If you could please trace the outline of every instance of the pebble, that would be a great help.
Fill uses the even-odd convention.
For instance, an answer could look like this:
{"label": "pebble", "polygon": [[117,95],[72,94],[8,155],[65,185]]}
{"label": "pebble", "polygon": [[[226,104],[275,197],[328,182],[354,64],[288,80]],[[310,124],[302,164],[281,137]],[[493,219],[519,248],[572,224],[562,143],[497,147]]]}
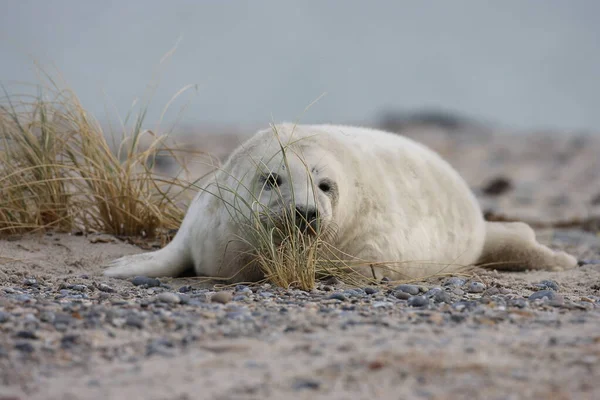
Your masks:
{"label": "pebble", "polygon": [[529,296],[529,300],[532,301],[539,299],[547,298],[550,300],[552,300],[556,298],[556,292],[552,290],[541,290],[536,292]]}
{"label": "pebble", "polygon": [[110,293],[115,292],[115,289],[108,285],[103,283],[101,283],[97,286],[98,290],[99,290],[103,292]]}
{"label": "pebble", "polygon": [[425,306],[429,304],[429,300],[424,296],[413,296],[408,299],[408,305],[412,307],[421,307]]}
{"label": "pebble", "polygon": [[368,287],[364,288],[364,290],[367,295],[370,295],[375,294],[379,292],[379,289],[377,288],[371,287]]}
{"label": "pebble", "polygon": [[444,281],[443,286],[460,287],[461,287],[466,283],[465,279],[464,279],[457,277],[450,277]]}
{"label": "pebble", "polygon": [[86,285],[81,284],[78,284],[74,285],[70,285],[68,288],[75,291],[84,292],[88,289]]}
{"label": "pebble", "polygon": [[396,291],[400,291],[413,295],[415,295],[419,294],[419,287],[415,285],[402,284],[397,286],[394,290]]}
{"label": "pebble", "polygon": [[273,293],[267,292],[260,292],[259,295],[260,296],[264,298],[270,298],[274,296]]}
{"label": "pebble", "polygon": [[411,296],[410,294],[402,291],[396,291],[392,293],[395,297],[401,300],[408,300]]}
{"label": "pebble", "polygon": [[436,293],[433,297],[435,303],[445,303],[450,304],[452,303],[452,299],[450,295],[444,291],[439,291],[441,292]]}
{"label": "pebble", "polygon": [[211,302],[216,303],[225,304],[231,301],[233,297],[232,292],[222,291],[214,294],[211,298]]}
{"label": "pebble", "polygon": [[185,286],[181,286],[178,290],[179,293],[186,293],[192,290],[191,286],[187,285],[183,285]]}
{"label": "pebble", "polygon": [[10,318],[10,314],[3,311],[0,311],[0,323],[3,323],[9,320]]}
{"label": "pebble", "polygon": [[372,307],[375,308],[384,308],[393,307],[394,304],[392,302],[386,301],[377,301],[372,303]]}
{"label": "pebble", "polygon": [[35,349],[33,345],[31,343],[27,342],[17,342],[14,347],[18,350],[25,353],[32,353]]}
{"label": "pebble", "polygon": [[25,339],[29,339],[33,340],[38,339],[38,337],[36,333],[32,331],[24,330],[20,330],[22,331],[18,331],[15,336],[18,338]]}
{"label": "pebble", "polygon": [[26,286],[37,286],[38,284],[37,280],[34,278],[26,278],[25,280],[24,278],[23,284]]}
{"label": "pebble", "polygon": [[342,301],[346,301],[347,299],[347,298],[343,293],[339,292],[334,292],[336,293],[332,293],[328,298],[329,299],[333,299]]}
{"label": "pebble", "polygon": [[481,293],[485,290],[486,286],[483,283],[475,281],[469,284],[467,290],[470,293]]}
{"label": "pebble", "polygon": [[157,287],[161,285],[161,282],[157,279],[144,276],[135,276],[131,281],[132,284],[136,286],[142,286],[150,288],[151,287]]}
{"label": "pebble", "polygon": [[300,379],[296,380],[292,386],[293,389],[297,391],[305,389],[316,390],[320,388],[321,384],[319,381],[312,379],[309,378],[305,379]]}
{"label": "pebble", "polygon": [[559,286],[557,282],[550,280],[542,280],[541,282],[534,284],[535,287],[543,290],[546,289],[557,291],[559,290]]}
{"label": "pebble", "polygon": [[137,316],[130,316],[126,318],[125,325],[133,327],[140,329],[144,328],[144,323],[143,319]]}
{"label": "pebble", "polygon": [[169,292],[164,292],[157,295],[157,299],[160,301],[165,302],[163,303],[177,304],[181,302],[181,299],[177,294]]}

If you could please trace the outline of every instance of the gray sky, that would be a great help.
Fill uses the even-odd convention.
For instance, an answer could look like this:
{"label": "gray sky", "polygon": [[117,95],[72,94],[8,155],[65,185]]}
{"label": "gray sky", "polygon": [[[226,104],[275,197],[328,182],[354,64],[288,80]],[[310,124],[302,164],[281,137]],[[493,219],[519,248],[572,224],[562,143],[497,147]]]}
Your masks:
{"label": "gray sky", "polygon": [[162,57],[182,37],[175,54],[161,68],[161,80],[150,109],[150,121],[155,121],[170,97],[187,84],[198,83],[199,91],[178,100],[168,118],[173,118],[182,105],[192,100],[180,121],[188,123],[266,124],[270,121],[295,120],[309,103],[324,92],[328,93],[302,117],[301,122],[368,122],[385,110],[412,110],[422,107],[439,107],[522,128],[600,129],[600,2],[595,0],[409,1],[257,1],[166,1],[0,0],[0,81],[34,81],[33,58],[48,66],[53,62],[87,108],[102,121],[106,101],[124,117],[136,97],[142,96]]}

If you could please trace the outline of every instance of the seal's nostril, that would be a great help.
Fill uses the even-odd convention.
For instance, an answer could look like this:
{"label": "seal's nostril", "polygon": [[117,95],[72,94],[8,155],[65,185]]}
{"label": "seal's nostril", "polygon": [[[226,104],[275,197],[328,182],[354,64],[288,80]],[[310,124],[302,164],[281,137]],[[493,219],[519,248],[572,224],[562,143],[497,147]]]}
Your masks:
{"label": "seal's nostril", "polygon": [[302,231],[306,231],[308,226],[310,226],[312,230],[316,230],[318,218],[318,213],[316,208],[312,207],[306,208],[297,206],[295,210],[296,214],[295,221],[297,227]]}

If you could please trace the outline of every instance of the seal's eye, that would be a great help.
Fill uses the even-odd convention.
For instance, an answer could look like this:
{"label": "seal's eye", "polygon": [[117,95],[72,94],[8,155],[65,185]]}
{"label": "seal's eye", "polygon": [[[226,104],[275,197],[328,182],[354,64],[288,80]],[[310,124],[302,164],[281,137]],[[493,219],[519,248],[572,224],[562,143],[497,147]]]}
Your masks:
{"label": "seal's eye", "polygon": [[330,192],[332,187],[330,182],[328,181],[322,181],[318,186],[320,190],[326,193]]}
{"label": "seal's eye", "polygon": [[260,180],[264,183],[265,183],[265,190],[271,190],[271,189],[279,186],[283,183],[282,179],[278,174],[274,173],[270,173],[270,174],[262,176],[261,176]]}

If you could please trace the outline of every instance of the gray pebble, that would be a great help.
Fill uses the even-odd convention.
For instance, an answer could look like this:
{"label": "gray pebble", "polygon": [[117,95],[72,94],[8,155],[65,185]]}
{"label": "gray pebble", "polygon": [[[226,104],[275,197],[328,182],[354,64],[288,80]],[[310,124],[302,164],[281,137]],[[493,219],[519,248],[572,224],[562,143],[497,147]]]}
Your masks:
{"label": "gray pebble", "polygon": [[423,295],[428,298],[431,298],[443,291],[440,287],[435,287],[425,292]]}
{"label": "gray pebble", "polygon": [[557,291],[559,290],[559,286],[557,282],[550,280],[543,280],[540,282],[533,285],[538,288],[543,290],[546,289]]}
{"label": "gray pebble", "polygon": [[481,293],[485,290],[486,286],[483,283],[475,281],[469,284],[467,289],[469,293]]}
{"label": "gray pebble", "polygon": [[99,290],[103,292],[110,293],[115,292],[115,289],[108,285],[103,283],[101,283],[97,286],[98,290]]}
{"label": "gray pebble", "polygon": [[444,291],[440,291],[433,296],[434,301],[437,303],[445,303],[450,304],[452,303],[452,299],[450,295]]}
{"label": "gray pebble", "polygon": [[37,286],[38,284],[37,280],[34,278],[26,278],[25,280],[24,278],[23,284],[26,286]]}
{"label": "gray pebble", "polygon": [[292,386],[293,390],[299,391],[300,390],[307,389],[312,390],[316,390],[320,388],[321,384],[319,381],[313,379],[307,378],[305,379],[298,379]]}
{"label": "gray pebble", "polygon": [[410,294],[402,291],[396,291],[392,293],[395,297],[401,300],[408,300],[411,296]]}
{"label": "gray pebble", "polygon": [[191,300],[191,299],[188,295],[180,293],[181,294],[178,294],[179,299],[181,304],[189,304]]}
{"label": "gray pebble", "polygon": [[18,350],[25,353],[32,353],[35,349],[33,345],[31,343],[27,342],[17,342],[14,347]]}
{"label": "gray pebble", "polygon": [[226,291],[222,291],[214,294],[211,298],[211,302],[216,303],[225,304],[231,301],[233,296],[232,293]]}
{"label": "gray pebble", "polygon": [[402,285],[398,285],[395,289],[396,291],[400,291],[413,295],[417,295],[419,292],[419,287],[415,285],[401,284]]}
{"label": "gray pebble", "polygon": [[2,311],[0,311],[0,323],[3,323],[9,320],[10,316],[10,314],[6,312]]}
{"label": "gray pebble", "polygon": [[367,295],[371,295],[379,292],[379,289],[377,288],[371,287],[367,287],[363,289]]}
{"label": "gray pebble", "polygon": [[144,276],[135,276],[131,281],[132,284],[136,286],[155,287],[161,286],[161,282],[157,279]]}
{"label": "gray pebble", "polygon": [[537,292],[536,292],[529,296],[529,300],[532,301],[539,299],[547,298],[550,300],[552,300],[556,298],[556,292],[552,290],[541,290]]}
{"label": "gray pebble", "polygon": [[34,340],[39,338],[38,337],[36,333],[32,331],[24,330],[20,330],[22,331],[18,331],[15,336],[18,338],[25,339],[30,339]]}
{"label": "gray pebble", "polygon": [[181,286],[178,290],[179,293],[186,293],[192,290],[191,286],[187,285]]}
{"label": "gray pebble", "polygon": [[462,289],[458,288],[456,288],[452,290],[452,293],[459,296],[463,296],[465,293]]}
{"label": "gray pebble", "polygon": [[125,325],[133,327],[140,329],[144,328],[144,323],[143,319],[137,316],[133,315],[126,318]]}
{"label": "gray pebble", "polygon": [[424,296],[413,296],[408,299],[408,305],[414,307],[421,307],[425,306],[429,304],[429,300]]}
{"label": "gray pebble", "polygon": [[82,284],[77,284],[75,285],[71,285],[70,284],[69,289],[76,291],[83,292],[87,291],[87,286]]}
{"label": "gray pebble", "polygon": [[372,307],[375,308],[384,308],[393,307],[394,303],[387,301],[377,301],[372,303]]}
{"label": "gray pebble", "polygon": [[328,298],[329,299],[334,299],[342,301],[346,301],[347,299],[345,295],[343,293],[339,292],[334,292],[336,293],[332,293]]}
{"label": "gray pebble", "polygon": [[164,292],[157,295],[157,299],[165,303],[176,304],[180,303],[181,301],[180,297],[177,294],[169,292]]}
{"label": "gray pebble", "polygon": [[259,295],[260,296],[264,298],[270,298],[274,296],[273,293],[267,292],[260,292]]}
{"label": "gray pebble", "polygon": [[443,286],[460,287],[461,287],[467,282],[463,279],[458,277],[450,277],[444,281]]}

